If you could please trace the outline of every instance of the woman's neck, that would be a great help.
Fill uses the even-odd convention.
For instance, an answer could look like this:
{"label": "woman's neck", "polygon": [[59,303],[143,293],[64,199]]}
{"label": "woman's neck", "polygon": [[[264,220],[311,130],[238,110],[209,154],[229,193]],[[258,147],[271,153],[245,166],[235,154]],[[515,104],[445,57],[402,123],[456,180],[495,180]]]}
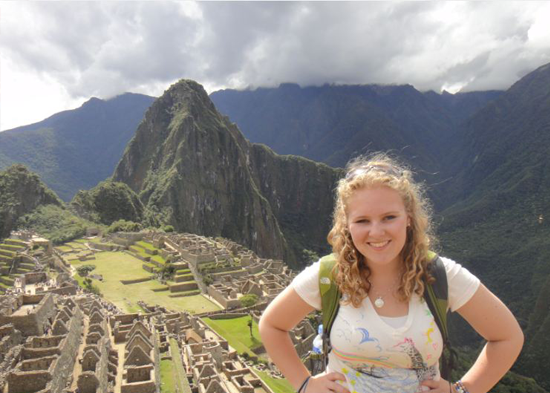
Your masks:
{"label": "woman's neck", "polygon": [[383,284],[393,282],[401,277],[403,269],[401,264],[391,264],[383,266],[378,265],[373,267],[369,266],[370,272],[371,273],[369,279],[372,282],[377,282]]}

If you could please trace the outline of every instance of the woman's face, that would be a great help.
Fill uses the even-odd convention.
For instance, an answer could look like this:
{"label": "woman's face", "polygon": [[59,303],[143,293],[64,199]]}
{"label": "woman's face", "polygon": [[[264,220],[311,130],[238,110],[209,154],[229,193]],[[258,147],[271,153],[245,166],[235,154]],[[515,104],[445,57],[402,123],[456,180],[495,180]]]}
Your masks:
{"label": "woman's face", "polygon": [[397,191],[385,186],[373,188],[366,188],[355,191],[349,199],[347,206],[347,217],[348,227],[354,244],[357,249],[366,259],[367,263],[371,269],[376,269],[376,266],[388,266],[393,265],[397,267],[400,262],[400,254],[405,244],[407,227],[409,220],[403,200]]}

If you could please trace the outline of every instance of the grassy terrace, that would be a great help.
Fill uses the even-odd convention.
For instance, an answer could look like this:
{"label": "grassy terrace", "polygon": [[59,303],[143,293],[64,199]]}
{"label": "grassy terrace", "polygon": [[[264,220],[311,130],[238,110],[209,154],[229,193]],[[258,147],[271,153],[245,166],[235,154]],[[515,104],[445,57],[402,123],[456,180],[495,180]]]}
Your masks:
{"label": "grassy terrace", "polygon": [[158,250],[158,249],[154,247],[151,243],[143,241],[139,241],[135,243],[135,244],[142,248],[152,250]]}
{"label": "grassy terrace", "polygon": [[2,249],[9,250],[13,252],[16,252],[20,250],[22,250],[26,247],[23,245],[13,245],[5,243],[1,243],[0,246]]}
{"label": "grassy terrace", "polygon": [[250,330],[247,324],[251,317],[248,316],[236,318],[215,320],[208,318],[203,318],[204,322],[228,341],[230,345],[240,353],[246,352],[252,356],[256,356],[251,350],[262,346],[257,324],[253,321],[252,338],[250,335]]}
{"label": "grassy terrace", "polygon": [[[205,323],[228,341],[230,345],[240,353],[246,352],[252,356],[256,356],[251,350],[262,345],[259,334],[257,324],[253,321],[253,337],[250,336],[250,331],[248,324],[250,317],[246,316],[236,318],[220,320],[215,320],[208,318],[203,318]],[[266,372],[254,370],[275,393],[294,393],[294,390],[286,379],[277,379],[272,377]]]}
{"label": "grassy terrace", "polygon": [[[93,264],[97,268],[90,274],[98,274],[103,276],[103,281],[93,280],[93,284],[99,288],[104,298],[129,313],[142,311],[136,303],[140,300],[152,305],[159,305],[177,311],[182,311],[186,310],[193,313],[219,310],[219,307],[201,295],[196,295],[187,297],[173,298],[168,297],[172,293],[168,291],[154,292],[153,289],[159,289],[165,286],[155,280],[126,285],[122,284],[119,280],[129,280],[150,277],[151,274],[142,269],[142,261],[126,253],[118,252],[101,252],[95,254],[97,259],[83,262],[76,260],[69,261],[75,267],[87,264]],[[75,274],[77,280],[83,287],[83,278]]]}
{"label": "grassy terrace", "polygon": [[[138,254],[143,257],[148,257],[152,260],[153,260],[162,264],[166,264],[166,260],[160,255],[154,255],[148,254],[145,250],[145,249],[154,250],[158,250],[148,243],[141,241],[142,242],[138,242],[133,245],[131,251]],[[141,244],[146,244],[150,246],[145,247]]]}

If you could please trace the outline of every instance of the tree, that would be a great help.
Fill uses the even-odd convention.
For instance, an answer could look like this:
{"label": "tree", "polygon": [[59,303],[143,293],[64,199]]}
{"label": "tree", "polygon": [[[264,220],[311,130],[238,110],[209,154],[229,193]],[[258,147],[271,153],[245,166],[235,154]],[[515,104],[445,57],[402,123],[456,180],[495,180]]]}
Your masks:
{"label": "tree", "polygon": [[256,304],[257,303],[259,299],[257,295],[255,294],[246,294],[248,295],[244,295],[239,299],[241,303],[244,307],[250,307]]}
{"label": "tree", "polygon": [[87,276],[89,273],[95,269],[95,265],[87,264],[86,265],[80,266],[76,268],[77,271],[80,276],[83,277]]}
{"label": "tree", "polygon": [[253,339],[254,335],[253,337],[253,332],[252,327],[253,329],[253,323],[252,316],[253,315],[249,314],[250,318],[247,322],[247,326],[248,326],[250,331],[250,335]]}

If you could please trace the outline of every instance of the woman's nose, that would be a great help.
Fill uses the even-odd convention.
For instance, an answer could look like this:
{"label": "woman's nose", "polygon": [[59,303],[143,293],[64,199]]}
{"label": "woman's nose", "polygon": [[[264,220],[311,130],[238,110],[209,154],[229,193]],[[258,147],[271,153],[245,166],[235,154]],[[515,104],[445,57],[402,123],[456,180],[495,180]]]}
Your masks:
{"label": "woman's nose", "polygon": [[370,231],[370,235],[372,236],[376,236],[381,235],[384,233],[384,229],[382,224],[380,223],[374,222],[371,224]]}

